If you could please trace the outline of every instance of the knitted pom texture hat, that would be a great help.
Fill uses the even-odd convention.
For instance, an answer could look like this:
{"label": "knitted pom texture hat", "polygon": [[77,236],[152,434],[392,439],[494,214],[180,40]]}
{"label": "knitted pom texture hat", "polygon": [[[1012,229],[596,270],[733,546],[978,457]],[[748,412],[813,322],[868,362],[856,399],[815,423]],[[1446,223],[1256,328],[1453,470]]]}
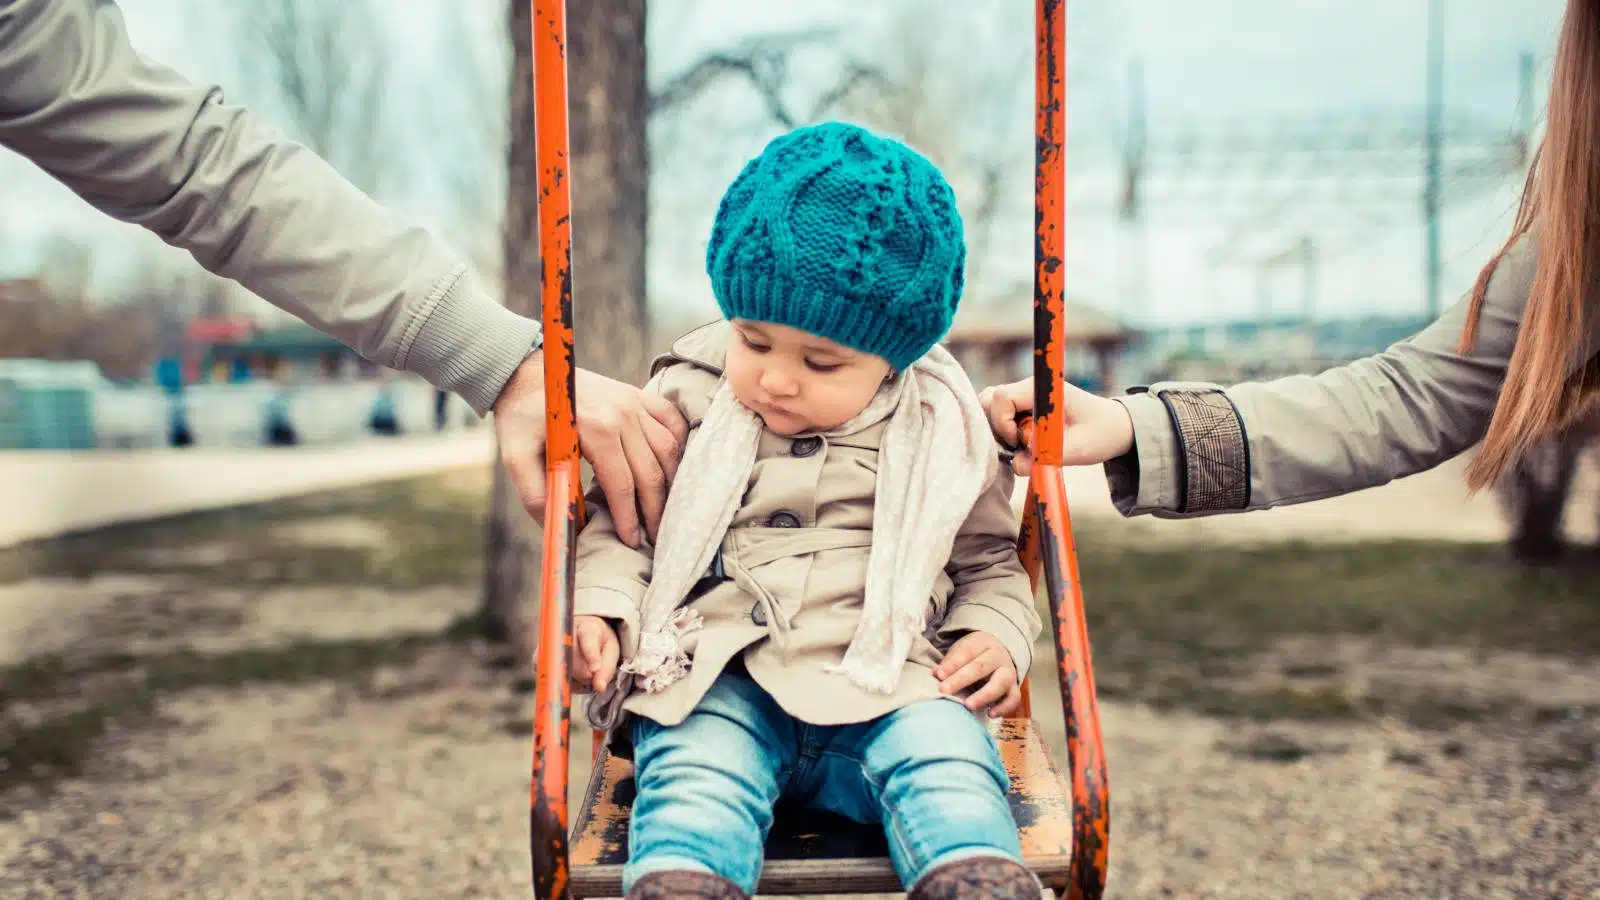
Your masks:
{"label": "knitted pom texture hat", "polygon": [[831,122],[796,129],[771,141],[735,178],[721,200],[708,245],[705,265],[723,316],[787,325],[885,359],[898,371],[906,370],[945,335],[953,320],[963,288],[966,246],[953,190],[933,163],[906,145],[851,124]]}

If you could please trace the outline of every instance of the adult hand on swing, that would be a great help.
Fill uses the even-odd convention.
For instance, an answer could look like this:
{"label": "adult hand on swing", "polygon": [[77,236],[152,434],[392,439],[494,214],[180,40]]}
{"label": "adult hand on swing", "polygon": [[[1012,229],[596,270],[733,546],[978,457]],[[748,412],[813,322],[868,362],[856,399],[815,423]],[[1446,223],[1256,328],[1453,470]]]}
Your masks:
{"label": "adult hand on swing", "polygon": [[[591,465],[621,540],[638,549],[647,533],[653,541],[660,524],[667,493],[687,439],[688,424],[674,404],[660,396],[580,368],[575,372],[579,450]],[[542,352],[535,352],[517,369],[493,406],[494,424],[503,462],[526,510],[542,524],[546,498],[544,374]]]}
{"label": "adult hand on swing", "polygon": [[[1134,437],[1132,421],[1125,407],[1115,400],[1090,393],[1069,383],[1064,383],[1065,426],[1063,464],[1067,466],[1098,464],[1125,454],[1133,447]],[[1008,446],[1019,448],[1012,461],[1013,470],[1018,477],[1028,477],[1033,461],[1027,447],[1022,447],[1017,418],[1020,414],[1032,412],[1034,404],[1034,380],[1028,378],[1014,383],[986,388],[980,393],[980,401],[986,410],[996,437]]]}

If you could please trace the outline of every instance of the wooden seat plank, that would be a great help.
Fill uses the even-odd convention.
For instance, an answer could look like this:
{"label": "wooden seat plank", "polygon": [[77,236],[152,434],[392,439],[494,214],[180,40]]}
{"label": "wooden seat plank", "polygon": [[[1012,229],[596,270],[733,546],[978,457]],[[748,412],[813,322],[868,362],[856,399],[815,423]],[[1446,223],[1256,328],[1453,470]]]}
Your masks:
{"label": "wooden seat plank", "polygon": [[[858,823],[830,813],[780,805],[768,842],[758,893],[769,895],[896,892],[902,889],[889,858],[881,825]],[[1012,786],[1007,798],[1018,825],[1024,859],[1047,887],[1058,890],[1065,884],[1071,859],[1072,809],[1069,787],[1057,769],[1033,720],[1006,719],[989,722]],[[621,897],[622,869],[627,857],[628,824],[635,793],[632,763],[603,750],[596,764],[585,800],[574,823],[570,846],[573,892],[576,897]]]}

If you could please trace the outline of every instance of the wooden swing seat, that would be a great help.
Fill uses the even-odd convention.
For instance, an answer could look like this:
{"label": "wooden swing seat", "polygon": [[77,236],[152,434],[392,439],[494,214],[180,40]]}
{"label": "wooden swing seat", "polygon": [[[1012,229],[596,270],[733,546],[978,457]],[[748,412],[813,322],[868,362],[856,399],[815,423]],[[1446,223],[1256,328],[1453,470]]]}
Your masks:
{"label": "wooden swing seat", "polygon": [[[885,893],[903,890],[890,862],[882,825],[865,825],[834,814],[809,809],[780,807],[766,846],[766,859],[757,891],[762,895],[783,896],[829,893]],[[1073,822],[1070,793],[1032,719],[1007,718],[989,722],[1012,786],[1008,799],[1019,826],[1024,860],[1047,887],[1059,892],[1065,889],[1071,863]],[[632,763],[603,750],[597,759],[569,846],[572,895],[577,898],[622,897],[622,870],[628,854],[628,828],[635,791]]]}

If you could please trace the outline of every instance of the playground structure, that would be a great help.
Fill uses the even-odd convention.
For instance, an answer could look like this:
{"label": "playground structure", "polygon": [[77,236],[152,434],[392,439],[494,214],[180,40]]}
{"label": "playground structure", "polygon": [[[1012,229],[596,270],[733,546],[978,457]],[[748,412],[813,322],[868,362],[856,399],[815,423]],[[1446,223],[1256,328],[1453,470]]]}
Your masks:
{"label": "playground structure", "polygon": [[[1032,718],[1029,685],[1024,681],[1020,714],[992,726],[1013,784],[1010,801],[1019,824],[1025,862],[1057,896],[1095,900],[1103,895],[1109,851],[1109,795],[1092,666],[1061,464],[1065,426],[1062,405],[1066,359],[1063,253],[1065,188],[1065,4],[1059,0],[1036,0],[1035,49],[1036,211],[1033,338],[1037,420],[1023,424],[1034,458],[1019,536],[1019,552],[1036,591],[1043,584],[1049,604],[1067,739],[1064,778]],[[576,538],[585,518],[574,406],[571,198],[564,0],[533,0],[534,89],[547,411],[547,498],[536,673],[530,833],[535,898],[612,896],[619,895],[633,785],[630,764],[603,752],[604,734],[595,734],[595,770],[576,822],[570,822],[567,798],[570,743],[573,572]],[[832,815],[796,816],[783,811],[769,839],[759,891],[766,895],[876,892],[901,888],[887,856],[881,827],[864,827]]]}
{"label": "playground structure", "polygon": [[[1114,392],[1122,383],[1117,363],[1125,351],[1140,341],[1140,333],[1102,311],[1069,301],[1065,305],[1067,311],[1065,343],[1066,365],[1064,376],[1083,389],[1100,393]],[[1035,337],[1032,327],[992,325],[955,328],[942,342],[979,388],[1018,381],[1025,376],[1034,347]]]}
{"label": "playground structure", "polygon": [[[1444,0],[1427,0],[1425,107],[1420,114],[1388,108],[1262,114],[1207,121],[1172,121],[1150,126],[1142,62],[1130,60],[1120,182],[1109,204],[1120,225],[1125,264],[1123,312],[1128,319],[1143,320],[1148,312],[1149,230],[1154,223],[1204,236],[1201,258],[1211,277],[1242,275],[1252,281],[1262,323],[1292,309],[1309,334],[1327,310],[1320,308],[1323,275],[1342,259],[1356,255],[1384,230],[1421,224],[1425,306],[1417,311],[1431,320],[1443,311],[1441,222],[1448,211],[1523,182],[1537,138],[1535,119],[1536,57],[1529,51],[1519,56],[1517,103],[1509,119],[1486,118],[1480,113],[1445,109],[1442,41]],[[1298,276],[1298,284],[1283,288],[1283,276]]]}

